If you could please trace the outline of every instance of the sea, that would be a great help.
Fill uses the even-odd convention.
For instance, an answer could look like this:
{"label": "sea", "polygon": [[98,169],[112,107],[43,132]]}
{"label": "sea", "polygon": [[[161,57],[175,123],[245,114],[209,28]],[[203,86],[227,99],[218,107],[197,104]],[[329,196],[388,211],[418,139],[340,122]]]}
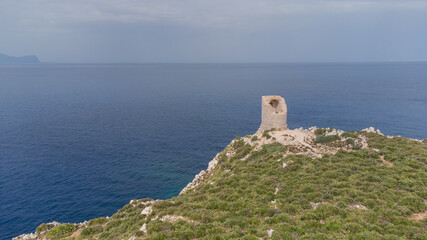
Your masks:
{"label": "sea", "polygon": [[112,215],[131,200],[144,198],[167,199],[176,196],[201,170],[206,169],[209,161],[235,137],[253,134],[261,123],[261,95],[279,95],[285,98],[288,108],[288,124],[290,128],[328,127],[346,130],[360,130],[371,126],[387,135],[399,135],[410,138],[421,139],[427,138],[427,62],[407,62],[402,63],[306,63],[220,64],[62,64],[0,65],[0,239],[9,239],[20,234],[33,232],[39,224],[52,221],[65,222],[82,222],[93,218]]}

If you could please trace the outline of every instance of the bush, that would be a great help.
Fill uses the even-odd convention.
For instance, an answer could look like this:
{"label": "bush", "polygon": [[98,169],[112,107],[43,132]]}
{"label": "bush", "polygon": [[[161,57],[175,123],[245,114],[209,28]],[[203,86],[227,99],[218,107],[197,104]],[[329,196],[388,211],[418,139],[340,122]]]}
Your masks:
{"label": "bush", "polygon": [[408,196],[406,196],[399,201],[399,204],[408,207],[411,211],[416,212],[420,212],[425,211],[425,205],[421,199],[416,197]]}
{"label": "bush", "polygon": [[323,128],[318,128],[320,129],[316,129],[315,132],[316,135],[322,135],[326,133],[327,129]]}
{"label": "bush", "polygon": [[36,230],[37,233],[40,233],[48,229],[48,225],[46,223],[42,223],[44,224],[39,225]]}
{"label": "bush", "polygon": [[56,226],[52,223],[44,223],[40,225],[39,225],[36,230],[37,233],[40,233],[46,231],[55,227]]}
{"label": "bush", "polygon": [[351,148],[354,150],[360,150],[361,148],[361,146],[359,145],[355,145]]}
{"label": "bush", "polygon": [[316,143],[326,143],[335,141],[340,140],[340,137],[337,135],[333,135],[327,136],[320,135],[316,136]]}
{"label": "bush", "polygon": [[359,136],[353,131],[348,131],[350,132],[345,132],[341,135],[342,137],[351,138],[356,138]]}
{"label": "bush", "polygon": [[258,137],[256,135],[252,137],[251,140],[253,142],[258,140]]}
{"label": "bush", "polygon": [[66,237],[72,234],[76,229],[75,225],[73,224],[63,224],[65,225],[60,225],[49,230],[47,235],[46,236],[47,239],[58,239]]}
{"label": "bush", "polygon": [[272,138],[271,137],[271,135],[270,135],[268,130],[264,131],[264,132],[262,136],[268,139]]}
{"label": "bush", "polygon": [[94,227],[89,227],[82,230],[80,234],[80,237],[86,238],[92,235],[99,233],[101,233],[103,229],[102,228],[101,226],[98,226]]}
{"label": "bush", "polygon": [[243,140],[238,140],[240,141],[235,142],[233,146],[235,153],[232,159],[240,159],[244,157],[250,152],[251,152],[252,148],[249,144],[245,144]]}
{"label": "bush", "polygon": [[107,222],[107,219],[104,217],[99,218],[93,219],[88,222],[88,225],[91,226],[101,224],[103,224]]}

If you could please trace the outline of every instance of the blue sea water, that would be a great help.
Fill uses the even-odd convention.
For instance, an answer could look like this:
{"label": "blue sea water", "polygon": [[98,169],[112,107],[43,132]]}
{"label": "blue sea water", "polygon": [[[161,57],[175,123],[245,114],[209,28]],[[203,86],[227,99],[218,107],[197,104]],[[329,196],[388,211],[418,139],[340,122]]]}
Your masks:
{"label": "blue sea water", "polygon": [[317,126],[351,130],[359,130],[371,126],[378,128],[385,134],[422,139],[427,137],[427,63],[338,63],[332,64],[126,64],[92,65],[76,64],[0,65],[0,239],[9,239],[22,233],[33,232],[40,223],[53,221],[66,222],[81,222],[92,218],[111,215],[132,199],[143,198],[164,199],[176,196],[185,185],[192,180],[195,174],[207,167],[207,163],[235,137],[254,133],[260,124],[260,100],[262,95],[280,95],[285,97],[288,107],[288,124],[290,128]]}

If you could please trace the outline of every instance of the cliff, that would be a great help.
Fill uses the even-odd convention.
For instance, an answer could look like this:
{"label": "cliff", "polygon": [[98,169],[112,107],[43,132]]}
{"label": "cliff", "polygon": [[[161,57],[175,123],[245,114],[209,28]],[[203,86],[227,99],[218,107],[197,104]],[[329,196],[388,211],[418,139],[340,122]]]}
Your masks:
{"label": "cliff", "polygon": [[111,217],[94,219],[83,223],[75,224],[48,223],[40,225],[34,234],[22,235],[14,239],[220,239],[425,239],[427,199],[426,177],[427,141],[412,140],[401,137],[388,137],[371,128],[356,132],[348,132],[332,129],[318,129],[314,127],[309,129],[266,131],[243,137],[237,137],[209,163],[208,169],[201,172],[177,197],[167,200],[140,199],[131,201]]}

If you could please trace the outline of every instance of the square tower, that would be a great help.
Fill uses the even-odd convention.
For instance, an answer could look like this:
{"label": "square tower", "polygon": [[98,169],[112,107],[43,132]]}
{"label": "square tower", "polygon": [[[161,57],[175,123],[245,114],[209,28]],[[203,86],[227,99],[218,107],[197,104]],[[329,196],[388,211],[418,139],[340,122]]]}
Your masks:
{"label": "square tower", "polygon": [[283,130],[287,129],[287,106],[284,99],[280,96],[262,96],[262,121],[260,126],[259,131],[263,131],[273,129],[279,130]]}

